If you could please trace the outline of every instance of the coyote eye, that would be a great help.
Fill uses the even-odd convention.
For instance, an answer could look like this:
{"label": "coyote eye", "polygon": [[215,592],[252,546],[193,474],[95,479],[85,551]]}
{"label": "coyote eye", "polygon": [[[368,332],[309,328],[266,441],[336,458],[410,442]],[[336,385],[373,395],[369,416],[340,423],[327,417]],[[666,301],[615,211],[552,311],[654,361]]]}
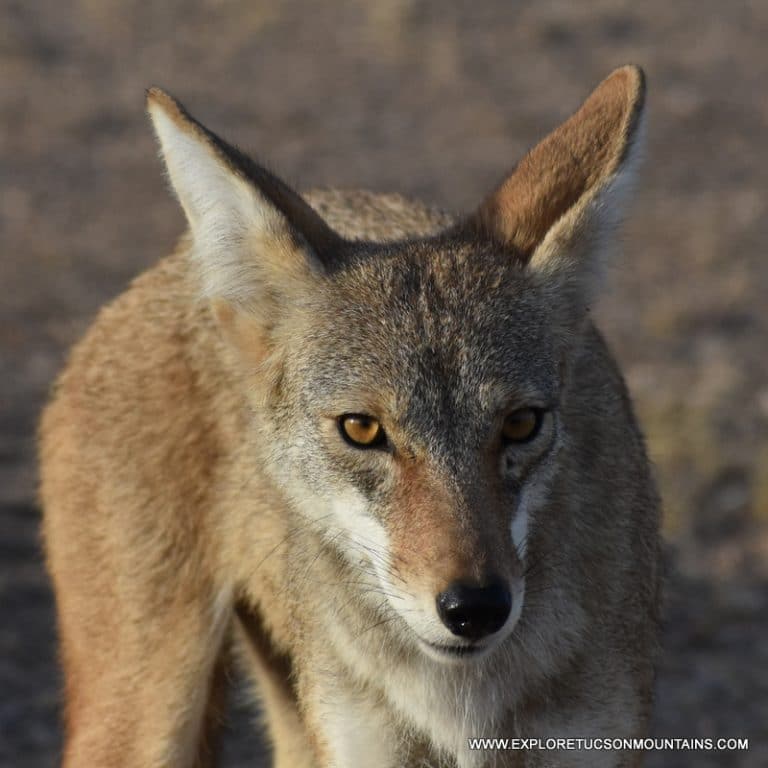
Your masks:
{"label": "coyote eye", "polygon": [[359,448],[370,448],[377,447],[383,444],[385,440],[385,433],[378,420],[370,416],[359,414],[346,414],[338,418],[340,435],[350,444]]}
{"label": "coyote eye", "polygon": [[531,407],[518,409],[507,415],[502,428],[502,436],[505,443],[524,443],[533,439],[537,434],[541,426],[543,415],[543,410]]}

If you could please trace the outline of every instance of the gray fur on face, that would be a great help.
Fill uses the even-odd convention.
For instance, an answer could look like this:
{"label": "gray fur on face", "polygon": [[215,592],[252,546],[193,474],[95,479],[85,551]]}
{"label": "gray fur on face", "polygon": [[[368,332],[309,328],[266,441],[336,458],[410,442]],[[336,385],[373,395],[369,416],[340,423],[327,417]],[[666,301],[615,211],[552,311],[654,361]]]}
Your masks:
{"label": "gray fur on face", "polygon": [[379,417],[385,424],[394,422],[407,439],[401,450],[424,450],[455,472],[472,464],[498,427],[499,415],[520,407],[533,406],[550,409],[556,406],[560,387],[557,356],[562,352],[552,331],[549,309],[542,305],[539,288],[516,260],[492,245],[448,235],[366,249],[349,266],[332,274],[301,310],[306,319],[306,337],[286,359],[286,377],[302,391],[300,402],[310,419],[316,411],[344,413],[360,392],[379,394]]}

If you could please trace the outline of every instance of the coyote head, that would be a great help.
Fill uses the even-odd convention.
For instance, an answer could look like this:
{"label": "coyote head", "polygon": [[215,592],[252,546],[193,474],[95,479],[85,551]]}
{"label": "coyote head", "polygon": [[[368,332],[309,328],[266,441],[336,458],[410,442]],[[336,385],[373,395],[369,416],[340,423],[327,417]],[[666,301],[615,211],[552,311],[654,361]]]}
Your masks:
{"label": "coyote head", "polygon": [[[223,334],[244,365],[244,380],[257,402],[256,413],[266,464],[291,505],[351,562],[366,565],[387,610],[399,617],[401,632],[433,658],[452,661],[482,655],[510,634],[524,608],[526,562],[534,545],[535,512],[546,507],[559,468],[558,456],[572,437],[562,416],[570,365],[589,324],[586,315],[631,176],[643,103],[641,71],[627,66],[608,76],[574,115],[527,154],[503,183],[471,214],[430,235],[400,240],[397,226],[384,243],[343,237],[344,221],[332,228],[306,201],[279,180],[203,127],[161,90],[150,90],[148,104],[173,186],[187,216],[204,293]],[[352,205],[348,230],[366,232]]]}

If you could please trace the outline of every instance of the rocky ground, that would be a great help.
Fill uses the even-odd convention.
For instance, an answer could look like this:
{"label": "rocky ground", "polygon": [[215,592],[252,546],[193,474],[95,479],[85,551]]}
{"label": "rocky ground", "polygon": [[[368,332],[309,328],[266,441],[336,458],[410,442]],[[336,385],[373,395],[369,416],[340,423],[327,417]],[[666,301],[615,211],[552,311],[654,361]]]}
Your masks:
{"label": "rocky ground", "polygon": [[[53,764],[59,745],[53,606],[38,547],[33,434],[38,411],[68,345],[81,334],[97,308],[170,248],[183,225],[176,205],[166,191],[143,110],[143,88],[157,82],[179,95],[201,118],[262,158],[300,187],[331,184],[398,190],[459,210],[472,206],[529,145],[566,115],[612,67],[631,60],[646,67],[650,90],[648,161],[626,236],[625,256],[613,274],[599,311],[601,323],[625,369],[647,436],[665,501],[670,583],[654,730],[657,736],[748,736],[751,750],[741,753],[657,753],[648,758],[650,767],[768,765],[768,426],[768,253],[768,105],[767,6],[759,1],[725,4],[710,0],[569,3],[441,2],[437,0],[342,0],[326,3],[256,0],[142,3],[137,0],[0,1],[0,617],[0,764],[27,768]],[[261,752],[245,707],[238,707],[227,730],[225,766],[259,765]]]}

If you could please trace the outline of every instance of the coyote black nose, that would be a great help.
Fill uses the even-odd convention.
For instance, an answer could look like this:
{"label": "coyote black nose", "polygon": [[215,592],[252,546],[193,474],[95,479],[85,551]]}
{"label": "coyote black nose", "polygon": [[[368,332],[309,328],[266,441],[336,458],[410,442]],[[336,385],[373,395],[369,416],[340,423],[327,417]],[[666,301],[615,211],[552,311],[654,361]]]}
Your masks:
{"label": "coyote black nose", "polygon": [[446,590],[437,596],[437,611],[444,625],[455,635],[471,640],[477,640],[495,632],[503,626],[509,615],[511,608],[511,595],[508,588],[501,583],[495,582],[488,586],[482,587],[474,587],[455,582]]}

